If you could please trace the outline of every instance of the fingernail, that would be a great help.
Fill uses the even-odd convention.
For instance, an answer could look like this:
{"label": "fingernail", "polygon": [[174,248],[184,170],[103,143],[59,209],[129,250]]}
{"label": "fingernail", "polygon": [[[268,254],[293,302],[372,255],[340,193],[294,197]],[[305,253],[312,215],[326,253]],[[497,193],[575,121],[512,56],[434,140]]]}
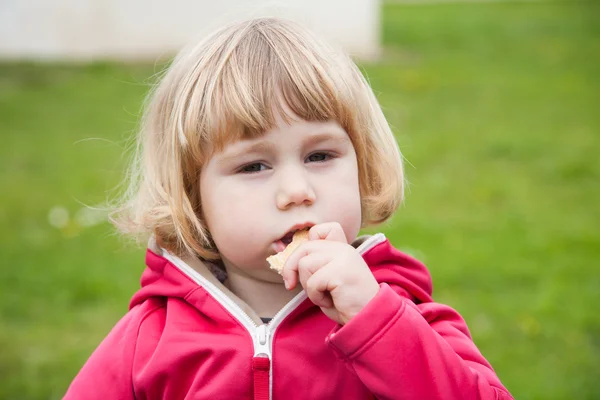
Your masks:
{"label": "fingernail", "polygon": [[284,279],[284,284],[286,289],[289,290],[289,285],[288,281]]}

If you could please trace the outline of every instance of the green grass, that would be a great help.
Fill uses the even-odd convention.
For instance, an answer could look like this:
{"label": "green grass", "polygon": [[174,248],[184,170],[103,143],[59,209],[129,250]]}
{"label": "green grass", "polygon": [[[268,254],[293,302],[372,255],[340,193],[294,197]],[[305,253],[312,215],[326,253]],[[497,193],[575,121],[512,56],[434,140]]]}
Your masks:
{"label": "green grass", "polygon": [[[469,323],[474,339],[506,385],[518,399],[600,399],[597,380],[600,369],[600,269],[600,183],[600,77],[600,3],[571,1],[551,3],[509,3],[420,6],[384,5],[384,56],[379,64],[362,66],[380,99],[408,161],[407,172],[411,184],[405,204],[390,223],[380,227],[396,245],[424,260],[433,272],[436,299],[456,307]],[[120,180],[129,136],[136,130],[141,103],[156,67],[106,64],[76,66],[58,65],[0,64],[0,185],[0,252],[3,261],[0,282],[0,399],[59,399],[85,359],[123,313],[143,268],[143,251],[124,244],[106,223],[84,229],[73,218],[83,204],[98,204]],[[69,210],[72,219],[60,230],[48,224],[48,213],[57,205]]]}

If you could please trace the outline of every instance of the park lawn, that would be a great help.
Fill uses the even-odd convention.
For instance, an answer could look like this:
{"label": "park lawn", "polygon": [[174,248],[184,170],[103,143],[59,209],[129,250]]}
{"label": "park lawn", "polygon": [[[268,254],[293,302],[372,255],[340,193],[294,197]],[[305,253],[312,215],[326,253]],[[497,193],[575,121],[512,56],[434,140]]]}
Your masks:
{"label": "park lawn", "polygon": [[[600,369],[600,277],[598,261],[600,257],[600,159],[600,77],[600,6],[593,2],[555,2],[425,5],[385,4],[382,9],[384,50],[380,63],[361,65],[379,97],[407,160],[406,171],[410,183],[405,203],[392,220],[379,228],[400,248],[425,261],[434,277],[434,298],[459,310],[469,325],[475,341],[503,381],[518,399],[600,399],[597,380]],[[130,147],[144,96],[160,66],[99,63],[83,65],[0,64],[0,185],[0,251],[3,261],[0,277],[0,399],[59,399],[84,361],[127,308],[128,300],[139,284],[145,250],[122,241],[107,223],[87,227],[79,220],[85,204],[98,205],[115,191],[127,159],[121,154]],[[70,212],[67,224],[60,229],[49,224],[49,213],[58,206]]]}

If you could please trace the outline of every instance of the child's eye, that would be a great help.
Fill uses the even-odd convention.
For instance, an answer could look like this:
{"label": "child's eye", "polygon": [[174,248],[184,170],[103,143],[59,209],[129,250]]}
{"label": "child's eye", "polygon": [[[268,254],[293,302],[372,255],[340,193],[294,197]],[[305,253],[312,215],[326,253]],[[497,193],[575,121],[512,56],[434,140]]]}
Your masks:
{"label": "child's eye", "polygon": [[255,163],[248,164],[246,165],[241,167],[238,171],[238,172],[243,173],[254,173],[266,170],[267,166],[263,163],[257,162]]}
{"label": "child's eye", "polygon": [[309,162],[323,162],[328,160],[332,158],[332,154],[325,152],[317,152],[308,156],[306,160]]}

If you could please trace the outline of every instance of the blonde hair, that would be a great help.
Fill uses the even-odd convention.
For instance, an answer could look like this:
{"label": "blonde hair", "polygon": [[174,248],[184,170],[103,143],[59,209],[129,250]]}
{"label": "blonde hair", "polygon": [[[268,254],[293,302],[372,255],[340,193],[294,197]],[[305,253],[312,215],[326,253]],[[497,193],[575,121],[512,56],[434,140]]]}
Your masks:
{"label": "blonde hair", "polygon": [[305,30],[288,21],[272,18],[258,18],[226,26],[177,56],[160,82],[149,95],[138,138],[137,149],[128,174],[127,189],[111,215],[111,220],[122,232],[136,235],[140,239],[154,234],[158,243],[178,255],[192,254],[209,260],[219,258],[203,219],[199,185],[200,170],[209,158],[229,143],[237,140],[258,137],[275,125],[276,111],[285,117],[282,102],[303,120],[320,121],[335,120],[346,130],[356,150],[362,206],[363,226],[383,222],[391,216],[402,201],[404,182],[401,154],[391,130],[369,85],[357,67],[348,56],[318,40]]}

